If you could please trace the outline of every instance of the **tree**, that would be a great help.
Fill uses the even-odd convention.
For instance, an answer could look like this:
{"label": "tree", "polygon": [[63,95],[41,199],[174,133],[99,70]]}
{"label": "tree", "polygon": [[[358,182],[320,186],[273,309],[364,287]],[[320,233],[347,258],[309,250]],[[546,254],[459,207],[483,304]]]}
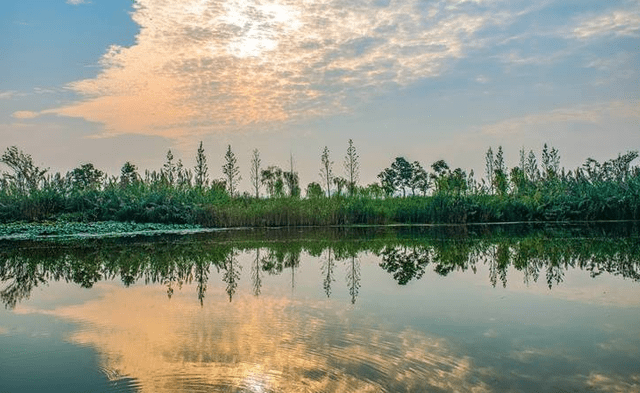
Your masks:
{"label": "tree", "polygon": [[411,164],[403,157],[396,157],[395,161],[391,164],[391,168],[396,174],[397,181],[396,188],[402,191],[403,197],[406,197],[406,189],[411,187],[411,182],[413,175],[413,168]]}
{"label": "tree", "polygon": [[201,140],[199,147],[197,151],[196,160],[196,164],[194,168],[195,172],[195,186],[200,189],[206,188],[209,182],[208,175],[208,167],[206,162],[206,158],[203,147],[203,143]]}
{"label": "tree", "polygon": [[284,184],[283,177],[283,172],[279,167],[275,166],[270,166],[261,172],[261,183],[266,186],[268,193],[270,197],[279,197],[283,195]]}
{"label": "tree", "polygon": [[323,152],[321,156],[321,163],[320,176],[323,182],[326,186],[327,197],[331,197],[331,185],[333,177],[333,173],[332,169],[333,161],[330,161],[329,154],[329,150],[327,146],[325,146]]}
{"label": "tree", "polygon": [[431,165],[431,167],[434,172],[431,176],[434,181],[435,185],[436,192],[444,192],[449,189],[448,180],[448,176],[450,172],[448,164],[443,160],[438,160]]}
{"label": "tree", "polygon": [[323,196],[324,192],[320,184],[316,182],[311,182],[313,183],[309,183],[306,189],[306,194],[307,198],[319,198]]}
{"label": "tree", "polygon": [[558,150],[554,148],[549,149],[546,142],[543,147],[542,156],[542,169],[543,175],[545,180],[551,180],[557,178],[559,172],[559,168],[560,158]]}
{"label": "tree", "polygon": [[73,190],[78,191],[94,190],[98,189],[105,173],[95,168],[93,164],[89,163],[82,165],[79,167],[72,170],[69,174]]}
{"label": "tree", "polygon": [[133,164],[128,161],[127,160],[121,169],[120,184],[123,187],[127,187],[134,184],[138,182],[140,178],[137,172],[137,167]]}
{"label": "tree", "polygon": [[260,171],[261,161],[258,149],[254,149],[252,154],[250,170],[250,174],[251,184],[254,189],[256,198],[259,198],[260,186],[261,186],[260,177]]}
{"label": "tree", "polygon": [[291,153],[290,158],[290,171],[283,173],[283,178],[286,184],[289,191],[289,197],[299,197],[300,193],[299,180],[298,173],[294,171],[294,165],[293,156]]}
{"label": "tree", "polygon": [[347,188],[348,183],[347,179],[344,178],[339,176],[337,176],[333,178],[333,182],[336,187],[336,191],[335,195],[342,195],[343,191],[343,190]]}
{"label": "tree", "polygon": [[229,144],[227,151],[225,155],[225,165],[223,165],[222,169],[226,179],[226,183],[229,194],[232,198],[236,193],[237,189],[237,185],[241,178],[239,168],[237,164],[237,160],[234,154],[231,149]]}
{"label": "tree", "polygon": [[536,182],[540,176],[536,157],[534,152],[531,149],[528,154],[524,169],[526,177],[529,182]]}
{"label": "tree", "polygon": [[494,175],[494,158],[492,150],[490,146],[485,155],[485,168],[486,170],[487,182],[489,186],[489,193],[493,193]]}
{"label": "tree", "polygon": [[380,179],[380,185],[382,189],[387,196],[392,196],[396,189],[396,186],[398,182],[397,174],[392,168],[386,168],[376,176]]}
{"label": "tree", "polygon": [[347,153],[344,160],[344,165],[346,176],[347,182],[347,187],[349,196],[353,196],[355,192],[359,178],[359,163],[358,161],[359,157],[357,154],[356,149],[353,143],[352,139],[349,139]]}
{"label": "tree", "polygon": [[169,149],[166,156],[166,161],[163,166],[162,173],[165,180],[169,186],[173,186],[175,182],[176,176],[176,167],[173,161],[174,156]]}
{"label": "tree", "polygon": [[7,148],[3,155],[0,157],[0,161],[12,169],[13,174],[3,173],[3,178],[6,183],[11,184],[16,187],[18,192],[29,192],[37,190],[40,183],[45,180],[45,174],[49,169],[42,169],[34,165],[32,158],[29,154],[24,153],[15,146]]}
{"label": "tree", "polygon": [[430,183],[428,174],[418,161],[414,161],[412,164],[412,176],[410,186],[413,195],[415,195],[415,191],[416,189],[422,192],[425,197],[427,192],[430,187]]}
{"label": "tree", "polygon": [[494,163],[493,168],[493,189],[497,191],[501,195],[505,195],[507,191],[508,182],[506,170],[504,162],[502,146],[499,146],[496,154]]}

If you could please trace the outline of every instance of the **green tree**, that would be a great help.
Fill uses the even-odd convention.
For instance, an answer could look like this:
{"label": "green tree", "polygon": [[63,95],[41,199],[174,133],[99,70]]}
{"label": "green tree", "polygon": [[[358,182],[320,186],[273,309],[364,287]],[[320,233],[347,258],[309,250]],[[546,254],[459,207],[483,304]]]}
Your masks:
{"label": "green tree", "polygon": [[348,183],[347,179],[344,178],[339,176],[336,176],[333,178],[333,182],[336,187],[336,191],[335,195],[343,195],[343,190],[347,190]]}
{"label": "green tree", "polygon": [[406,189],[411,187],[411,183],[413,175],[413,168],[411,164],[403,157],[396,157],[395,161],[391,164],[391,168],[396,174],[396,190],[401,191],[403,196],[406,197]]}
{"label": "green tree", "polygon": [[299,197],[300,195],[299,178],[298,174],[294,169],[294,163],[293,156],[291,153],[290,158],[290,171],[283,173],[283,178],[288,189],[290,197]]}
{"label": "green tree", "polygon": [[120,183],[121,187],[127,187],[134,184],[138,183],[140,178],[139,174],[137,172],[137,167],[133,164],[128,161],[127,160],[121,169]]}
{"label": "green tree", "polygon": [[104,172],[96,169],[92,163],[88,163],[82,165],[79,167],[72,170],[69,174],[69,176],[73,190],[76,191],[97,190],[100,186],[102,180],[104,176]]}
{"label": "green tree", "polygon": [[261,183],[265,186],[270,197],[278,197],[283,196],[284,184],[283,175],[283,171],[279,167],[275,166],[270,166],[265,169],[261,171]]}
{"label": "green tree", "polygon": [[197,151],[196,158],[196,164],[194,168],[195,172],[195,186],[200,189],[206,188],[209,182],[208,173],[208,169],[206,157],[203,146],[203,142],[201,140]]}
{"label": "green tree", "polygon": [[223,174],[224,172],[228,192],[231,197],[236,196],[238,182],[241,180],[240,172],[239,168],[237,164],[237,160],[234,154],[231,149],[229,144],[227,151],[225,155],[225,163],[222,168]]}
{"label": "green tree", "polygon": [[322,187],[319,183],[315,182],[311,182],[313,183],[309,183],[306,189],[306,194],[307,198],[319,198],[324,196],[324,190],[323,192]]}
{"label": "green tree", "polygon": [[428,191],[430,187],[430,183],[428,174],[418,161],[414,161],[412,164],[412,176],[410,184],[412,195],[415,195],[415,190],[421,191],[424,197]]}
{"label": "green tree", "polygon": [[172,150],[168,150],[166,157],[166,161],[164,165],[163,164],[162,174],[166,182],[169,186],[173,186],[175,184],[176,176],[176,166],[173,162],[174,157],[171,151]]}
{"label": "green tree", "polygon": [[525,169],[524,169],[526,177],[528,181],[533,183],[537,182],[540,176],[536,157],[534,151],[530,150],[527,157],[525,165]]}
{"label": "green tree", "polygon": [[491,147],[490,146],[485,155],[485,167],[487,179],[487,183],[489,186],[489,193],[493,193],[494,177],[494,155]]}
{"label": "green tree", "polygon": [[543,175],[545,180],[551,180],[556,179],[559,173],[560,156],[558,150],[553,147],[549,148],[545,142],[543,147],[542,156],[542,163],[541,161]]}
{"label": "green tree", "polygon": [[380,184],[381,188],[387,196],[392,196],[396,189],[398,182],[398,177],[396,172],[391,168],[386,168],[376,176],[380,179]]}
{"label": "green tree", "polygon": [[436,193],[445,192],[449,190],[448,180],[450,171],[449,166],[444,160],[439,160],[430,165],[434,173],[431,174],[432,179],[434,180],[435,188]]}
{"label": "green tree", "polygon": [[42,169],[34,165],[32,157],[18,149],[15,145],[7,148],[0,158],[0,161],[9,167],[13,172],[13,174],[4,172],[2,176],[5,182],[15,187],[16,190],[21,193],[31,192],[37,190],[40,184],[45,181],[45,175],[48,169]]}
{"label": "green tree", "polygon": [[505,195],[507,192],[508,184],[508,180],[504,160],[502,147],[499,146],[496,154],[494,163],[493,168],[493,189],[497,191],[501,195]]}

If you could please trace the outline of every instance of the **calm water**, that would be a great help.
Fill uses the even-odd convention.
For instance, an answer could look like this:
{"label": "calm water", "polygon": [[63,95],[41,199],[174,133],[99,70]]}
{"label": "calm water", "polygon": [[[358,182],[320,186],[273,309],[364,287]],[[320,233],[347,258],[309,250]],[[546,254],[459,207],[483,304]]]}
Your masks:
{"label": "calm water", "polygon": [[236,231],[180,237],[135,238],[56,243],[0,243],[0,371],[0,392],[45,391],[50,392],[123,391],[313,392],[640,392],[640,242],[635,224],[600,227],[463,227],[296,231]]}

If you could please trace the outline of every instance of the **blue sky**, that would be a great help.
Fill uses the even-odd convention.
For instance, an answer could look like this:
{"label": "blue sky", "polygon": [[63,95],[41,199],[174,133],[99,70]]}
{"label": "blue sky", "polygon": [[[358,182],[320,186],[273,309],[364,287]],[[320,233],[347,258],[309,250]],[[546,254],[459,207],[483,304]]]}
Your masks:
{"label": "blue sky", "polygon": [[127,159],[144,169],[160,169],[168,148],[188,166],[192,166],[198,142],[203,140],[212,177],[219,177],[226,145],[231,144],[246,179],[251,150],[260,149],[263,165],[287,166],[292,153],[303,184],[319,180],[320,154],[325,145],[331,149],[335,172],[340,175],[349,137],[354,141],[361,158],[361,183],[368,183],[398,155],[427,166],[439,159],[483,177],[484,153],[489,146],[503,145],[508,165],[517,164],[519,148],[539,152],[545,142],[559,148],[562,166],[572,170],[590,156],[602,160],[640,147],[640,1],[562,1],[442,0],[436,1],[348,0],[173,0],[90,0],[7,0],[0,5],[0,139],[0,150],[15,144],[53,171],[67,171],[87,161],[115,174]]}

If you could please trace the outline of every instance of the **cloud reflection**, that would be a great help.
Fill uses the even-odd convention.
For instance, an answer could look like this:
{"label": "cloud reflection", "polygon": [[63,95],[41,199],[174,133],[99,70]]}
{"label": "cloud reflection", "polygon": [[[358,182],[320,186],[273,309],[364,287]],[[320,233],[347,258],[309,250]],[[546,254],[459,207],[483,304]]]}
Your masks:
{"label": "cloud reflection", "polygon": [[241,296],[231,305],[222,301],[201,307],[191,299],[177,295],[169,301],[154,287],[119,288],[109,284],[100,284],[105,296],[101,299],[56,310],[53,314],[82,324],[82,328],[70,337],[73,342],[94,347],[99,351],[104,372],[113,378],[134,378],[142,391],[159,392],[201,388],[218,389],[240,388],[252,392],[342,392],[421,391],[425,389],[443,389],[449,391],[482,392],[489,391],[486,385],[473,376],[474,370],[470,357],[456,355],[445,340],[426,336],[411,330],[393,332],[377,323],[366,321],[359,325],[344,318],[326,302],[304,303],[285,298]]}

